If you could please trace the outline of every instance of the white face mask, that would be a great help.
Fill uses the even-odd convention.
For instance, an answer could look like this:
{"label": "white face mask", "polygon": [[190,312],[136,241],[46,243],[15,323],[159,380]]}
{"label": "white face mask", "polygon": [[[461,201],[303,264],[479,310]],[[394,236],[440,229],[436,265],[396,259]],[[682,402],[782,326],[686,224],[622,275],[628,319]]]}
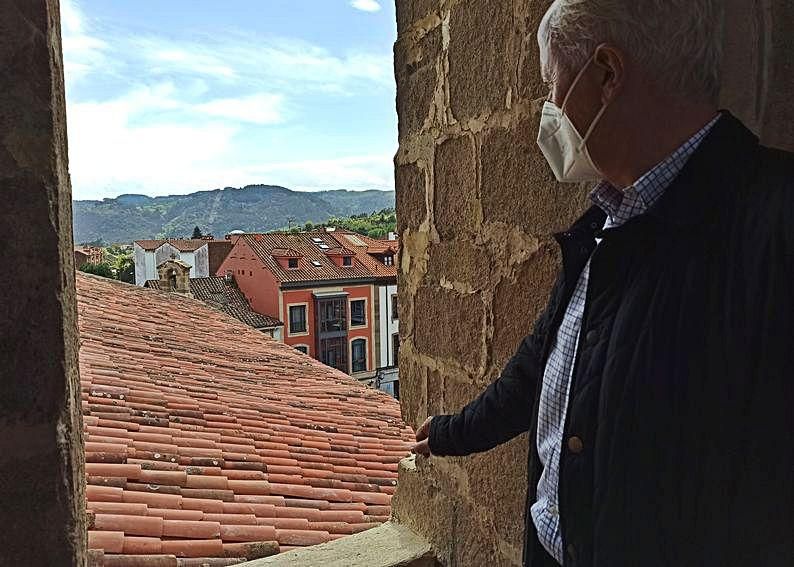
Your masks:
{"label": "white face mask", "polygon": [[540,130],[537,142],[559,182],[575,183],[601,180],[603,176],[594,165],[586,146],[587,141],[607,108],[608,104],[604,104],[583,138],[565,113],[566,106],[571,94],[595,56],[594,54],[587,62],[574,80],[565,98],[562,108],[557,107],[552,101],[546,101],[542,111]]}

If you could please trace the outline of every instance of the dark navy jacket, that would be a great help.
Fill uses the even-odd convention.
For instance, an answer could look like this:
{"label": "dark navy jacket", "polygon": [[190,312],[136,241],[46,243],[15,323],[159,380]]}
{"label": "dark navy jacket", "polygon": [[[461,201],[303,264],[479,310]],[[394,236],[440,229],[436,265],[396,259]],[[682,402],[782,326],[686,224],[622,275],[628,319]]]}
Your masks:
{"label": "dark navy jacket", "polygon": [[[558,238],[564,263],[544,313],[497,380],[457,415],[438,416],[431,421],[430,448],[435,455],[465,455],[488,450],[528,430],[530,439],[524,563],[532,567],[547,565],[550,559],[538,542],[529,511],[541,471],[536,446],[538,400],[546,357],[580,273],[592,253],[591,274],[562,447],[559,489],[561,524],[567,566],[623,567],[794,566],[794,155],[764,147],[739,121],[726,112],[654,208],[620,227],[601,232],[606,215],[595,206]],[[583,444],[570,451],[566,440],[578,436]],[[595,236],[604,238],[596,250]]]}

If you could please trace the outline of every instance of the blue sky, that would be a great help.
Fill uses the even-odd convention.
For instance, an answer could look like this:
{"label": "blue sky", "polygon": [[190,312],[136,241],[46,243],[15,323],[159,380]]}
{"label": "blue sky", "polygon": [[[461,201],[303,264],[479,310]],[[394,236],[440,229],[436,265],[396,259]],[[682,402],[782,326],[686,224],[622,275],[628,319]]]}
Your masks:
{"label": "blue sky", "polygon": [[396,31],[393,0],[61,0],[71,177],[74,199],[100,199],[126,193],[162,195],[257,183],[276,184],[299,190],[346,189],[393,189],[392,158],[397,148],[397,137],[392,52]]}

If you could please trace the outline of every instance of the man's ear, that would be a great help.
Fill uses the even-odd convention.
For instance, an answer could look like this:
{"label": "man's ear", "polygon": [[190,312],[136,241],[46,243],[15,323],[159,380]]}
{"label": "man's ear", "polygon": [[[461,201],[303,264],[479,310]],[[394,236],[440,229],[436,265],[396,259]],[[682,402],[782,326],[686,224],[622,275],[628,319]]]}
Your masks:
{"label": "man's ear", "polygon": [[608,104],[613,101],[623,88],[626,78],[626,74],[625,57],[622,51],[616,47],[605,44],[600,46],[596,50],[594,60],[594,64],[599,71],[603,74],[601,81],[602,93],[602,104]]}

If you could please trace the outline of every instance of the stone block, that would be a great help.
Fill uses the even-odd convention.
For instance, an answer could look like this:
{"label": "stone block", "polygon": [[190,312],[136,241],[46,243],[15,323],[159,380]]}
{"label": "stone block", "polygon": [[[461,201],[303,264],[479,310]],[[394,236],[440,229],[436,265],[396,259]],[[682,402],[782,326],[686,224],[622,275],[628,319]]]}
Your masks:
{"label": "stone block", "polygon": [[528,434],[523,434],[517,438],[488,452],[471,458],[466,464],[466,468],[473,498],[480,509],[489,511],[492,517],[500,548],[512,548],[517,559],[521,557],[523,532],[523,518],[527,487],[526,478],[529,443]]}
{"label": "stone block", "polygon": [[548,94],[541,77],[540,68],[539,48],[537,40],[537,24],[541,19],[552,2],[552,0],[535,1],[531,0],[517,0],[518,8],[516,12],[520,17],[517,21],[521,27],[517,30],[521,39],[518,70],[517,76],[518,82],[515,91],[520,99],[533,100]]}
{"label": "stone block", "polygon": [[14,268],[0,274],[0,285],[4,291],[0,323],[0,500],[4,504],[0,513],[0,553],[2,565],[81,565],[86,563],[86,519],[84,499],[84,458],[77,353],[76,311],[71,196],[68,173],[63,67],[61,48],[59,3],[55,0],[19,0],[0,3],[0,185],[3,195],[0,224],[3,228],[3,259]]}
{"label": "stone block", "polygon": [[437,62],[441,49],[441,29],[437,28],[430,31],[418,40],[412,34],[399,38],[394,47],[394,61],[397,90],[398,132],[401,140],[421,130],[425,121],[429,117],[438,78]]}
{"label": "stone block", "polygon": [[398,234],[402,235],[405,230],[416,231],[424,220],[427,212],[426,199],[427,184],[425,172],[416,164],[412,163],[403,165],[395,165],[396,206],[398,211]]}
{"label": "stone block", "polygon": [[435,178],[434,211],[435,226],[441,238],[445,240],[467,237],[475,231],[479,222],[479,209],[477,195],[476,155],[473,140],[469,135],[447,139],[435,149]]}
{"label": "stone block", "polygon": [[468,240],[456,240],[432,245],[429,250],[428,270],[426,276],[426,280],[429,285],[438,285],[443,280],[450,282],[454,285],[459,283],[468,286],[473,290],[483,290],[489,287],[493,274],[492,269],[493,259],[489,250],[474,244]]}
{"label": "stone block", "polygon": [[411,357],[404,356],[401,351],[400,372],[400,401],[402,417],[406,424],[417,428],[429,414],[427,410],[427,371]]}
{"label": "stone block", "polygon": [[427,16],[432,12],[438,12],[440,0],[397,0],[396,3],[397,28],[400,35],[417,21]]}
{"label": "stone block", "polygon": [[496,2],[482,2],[470,1],[456,4],[452,9],[450,21],[449,69],[450,106],[456,119],[461,120],[477,116],[485,112],[506,108],[507,93],[513,82],[515,59],[516,36],[513,32],[513,3],[504,1]]}
{"label": "stone block", "polygon": [[485,133],[482,141],[481,174],[481,195],[484,221],[497,222],[519,227],[530,234],[546,234],[566,228],[588,205],[587,198],[588,186],[557,184],[549,167],[536,143],[539,123],[537,118],[523,119],[514,129],[495,128]]}
{"label": "stone block", "polygon": [[482,361],[483,337],[485,322],[484,304],[480,294],[470,294],[464,295],[443,289],[422,286],[417,292],[415,302],[416,312],[423,314],[415,320],[414,344],[418,352],[434,357],[451,359],[462,365],[475,371],[479,368]]}
{"label": "stone block", "polygon": [[519,267],[515,275],[515,280],[508,279],[502,280],[496,288],[493,304],[493,317],[494,331],[491,344],[492,352],[492,360],[500,369],[515,352],[524,337],[531,333],[535,322],[546,306],[551,288],[557,276],[560,260],[559,247],[553,242],[547,241],[533,256]]}

